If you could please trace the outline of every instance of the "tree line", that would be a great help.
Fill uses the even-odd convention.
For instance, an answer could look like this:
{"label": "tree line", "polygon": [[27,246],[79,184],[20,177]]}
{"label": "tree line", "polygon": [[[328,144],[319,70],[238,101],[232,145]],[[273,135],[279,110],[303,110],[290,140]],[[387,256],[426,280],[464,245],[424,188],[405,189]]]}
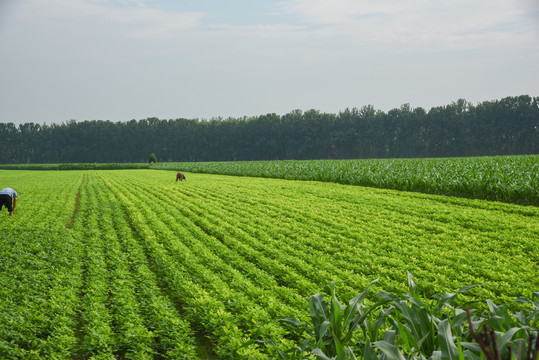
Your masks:
{"label": "tree line", "polygon": [[427,111],[421,107],[413,108],[406,104],[386,112],[374,109],[371,105],[349,109],[333,114],[312,110],[305,111],[295,110],[284,115],[270,114],[244,118],[180,119],[163,120],[156,118],[118,122],[95,120],[78,122],[73,120],[59,124],[43,125],[31,122],[17,126],[12,123],[0,123],[0,163],[90,163],[147,162],[149,154],[154,153],[159,161],[231,161],[254,160],[378,158],[416,158],[535,154],[539,153],[539,98],[522,95],[474,104],[462,99],[445,106],[434,107]]}

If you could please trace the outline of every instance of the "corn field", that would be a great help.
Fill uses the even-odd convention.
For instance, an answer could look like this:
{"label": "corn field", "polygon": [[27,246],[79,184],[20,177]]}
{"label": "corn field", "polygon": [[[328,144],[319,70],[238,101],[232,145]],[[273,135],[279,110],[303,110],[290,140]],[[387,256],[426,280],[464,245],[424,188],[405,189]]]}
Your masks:
{"label": "corn field", "polygon": [[527,155],[525,156],[512,156],[432,159],[373,159],[351,160],[267,161],[190,163],[162,163],[157,168],[168,169],[180,168],[192,172],[300,180],[332,182],[343,184],[367,186],[371,187],[445,195],[539,206],[539,155]]}

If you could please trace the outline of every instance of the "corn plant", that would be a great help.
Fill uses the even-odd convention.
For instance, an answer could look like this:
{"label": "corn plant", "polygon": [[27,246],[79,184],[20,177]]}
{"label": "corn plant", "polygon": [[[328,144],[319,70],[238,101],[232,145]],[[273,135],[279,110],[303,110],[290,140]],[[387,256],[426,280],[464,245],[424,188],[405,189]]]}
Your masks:
{"label": "corn plant", "polygon": [[[476,286],[466,286],[453,293],[446,293],[434,297],[434,301],[429,302],[422,299],[410,273],[408,273],[408,293],[402,297],[381,291],[377,295],[381,301],[365,309],[363,301],[371,284],[359,295],[350,300],[348,306],[342,306],[336,296],[334,283],[330,284],[331,293],[330,306],[326,304],[322,295],[318,294],[307,298],[312,324],[303,323],[296,319],[281,319],[280,321],[302,328],[308,337],[289,351],[276,350],[280,359],[311,359],[313,355],[319,360],[347,360],[361,358],[368,360],[428,360],[480,360],[523,359],[521,354],[528,353],[527,360],[537,360],[538,345],[537,332],[532,326],[537,325],[538,303],[526,298],[517,299],[518,303],[531,304],[532,308],[528,308],[511,315],[501,306],[496,306],[492,301],[488,300],[489,313],[478,313],[471,317],[471,310],[465,311],[457,303],[457,296]],[[483,325],[490,325],[491,333],[490,337],[476,335],[473,329]],[[273,341],[258,341],[272,347],[277,347]],[[359,328],[363,330],[362,334],[354,334]],[[469,306],[477,301],[473,301],[463,304]],[[539,293],[534,293],[535,297],[539,298]],[[257,341],[249,341],[246,346]]]}
{"label": "corn plant", "polygon": [[463,316],[460,311],[454,319],[450,318],[446,308],[454,308],[453,303],[459,294],[467,291],[476,286],[466,286],[453,293],[435,296],[438,300],[431,305],[424,301],[420,296],[412,275],[408,271],[408,293],[403,298],[384,292],[379,292],[377,296],[387,300],[391,305],[394,311],[388,313],[387,317],[400,339],[402,350],[412,358],[420,358],[424,356],[445,359],[455,359],[458,355],[458,348],[453,339],[452,327],[463,322]]}
{"label": "corn plant", "polygon": [[[487,299],[488,311],[485,315],[481,316],[472,317],[470,309],[467,311],[469,327],[468,337],[473,339],[476,343],[462,343],[463,347],[468,347],[471,351],[475,351],[476,359],[480,347],[481,353],[485,355],[488,360],[515,359],[519,360],[525,357],[526,360],[537,360],[539,352],[539,335],[537,330],[539,323],[539,292],[534,292],[533,295],[535,299],[531,300],[527,298],[518,298],[514,302],[530,305],[512,315],[507,311],[503,305],[495,305],[493,301]],[[482,326],[482,332],[478,331]]]}
{"label": "corn plant", "polygon": [[493,200],[528,205],[539,205],[539,179],[537,175],[539,167],[539,156],[535,155],[511,156],[429,159],[372,159],[350,160],[299,160],[263,161],[182,163],[164,163],[157,167],[161,169],[175,169],[179,168],[192,172],[220,174],[239,176],[249,176],[298,180],[320,181],[437,194]]}
{"label": "corn plant", "polygon": [[[317,294],[307,298],[312,324],[303,323],[299,320],[290,318],[278,320],[288,324],[299,327],[307,334],[308,338],[295,347],[287,351],[277,350],[280,359],[310,359],[312,354],[321,360],[327,360],[331,359],[340,360],[356,359],[354,343],[354,334],[363,324],[373,311],[377,309],[384,301],[366,308],[363,303],[370,286],[378,280],[375,280],[368,285],[363,292],[349,301],[348,305],[341,305],[336,295],[334,281],[330,285],[331,297],[329,307],[322,294]],[[271,341],[249,341],[245,346],[257,342],[266,344],[275,347],[275,343]],[[383,351],[391,351],[385,347]]]}

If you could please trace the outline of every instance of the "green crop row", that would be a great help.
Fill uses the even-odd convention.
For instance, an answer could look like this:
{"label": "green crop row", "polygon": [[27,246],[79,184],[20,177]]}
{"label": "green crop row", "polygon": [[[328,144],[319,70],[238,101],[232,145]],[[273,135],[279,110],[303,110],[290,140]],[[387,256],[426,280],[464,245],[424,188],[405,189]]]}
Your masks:
{"label": "green crop row", "polygon": [[[464,282],[485,284],[481,295],[509,302],[535,281],[533,276],[520,276],[519,272],[532,275],[537,271],[537,261],[531,239],[537,237],[537,226],[526,229],[530,217],[536,217],[537,213],[531,208],[461,199],[434,198],[419,194],[411,194],[296,182],[286,183],[287,192],[283,193],[282,182],[270,180],[258,181],[225,177],[201,177],[191,174],[196,185],[172,183],[160,174],[144,173],[143,177],[131,172],[126,179],[126,190],[150,195],[158,206],[149,211],[157,213],[158,229],[169,227],[188,246],[180,251],[185,256],[210,259],[208,267],[215,272],[220,271],[225,277],[224,268],[210,255],[223,245],[266,273],[256,275],[257,279],[272,279],[282,287],[274,291],[285,299],[283,288],[292,289],[302,296],[322,287],[332,278],[342,281],[350,294],[367,282],[370,275],[383,274],[383,289],[398,290],[403,274],[395,269],[406,267],[425,277],[431,285],[424,291],[433,294],[449,286],[460,286]],[[224,251],[219,250],[218,257],[225,257],[235,268],[251,278],[255,277],[243,261],[236,261]],[[183,227],[211,242],[193,253],[188,250],[197,247],[189,234],[181,235]],[[497,255],[503,251],[515,256],[510,258]],[[515,234],[529,241],[514,241]],[[466,252],[481,255],[476,258],[466,256]],[[258,286],[271,286],[259,280]],[[402,264],[407,257],[413,262]],[[152,184],[163,182],[156,189]],[[440,260],[439,253],[448,255]],[[175,237],[169,233],[166,238]]]}
{"label": "green crop row", "polygon": [[227,175],[332,182],[336,183],[435,194],[539,206],[539,155],[520,155],[515,156],[480,157],[468,158],[390,159],[330,160],[311,160],[204,162],[161,163],[152,165],[142,163],[66,164],[32,164],[0,165],[0,169],[17,170],[96,170],[119,169],[146,169],[179,170],[197,173],[206,173]]}
{"label": "green crop row", "polygon": [[70,173],[61,173],[56,176],[34,177],[32,171],[14,172],[0,171],[0,177],[5,186],[12,186],[18,190],[19,199],[13,216],[8,217],[5,210],[0,213],[0,296],[0,359],[61,359],[70,357],[77,345],[78,339],[77,333],[79,296],[81,284],[82,249],[75,235],[67,231],[65,227],[71,217],[75,201],[75,195],[81,180],[80,174]]}
{"label": "green crop row", "polygon": [[[88,350],[84,346],[84,340],[81,350],[90,352],[87,356],[94,353],[104,354],[110,351],[114,356],[120,354],[128,358],[141,359],[150,359],[156,356],[190,359],[194,357],[195,351],[193,334],[188,324],[174,310],[174,306],[160,295],[156,279],[150,276],[141,259],[136,247],[128,247],[128,243],[133,243],[133,238],[125,219],[119,219],[122,213],[110,193],[101,191],[104,185],[99,177],[91,176],[85,189],[87,196],[82,196],[91,202],[86,206],[82,206],[87,215],[78,224],[82,225],[80,230],[86,233],[86,248],[93,253],[88,258],[87,265],[95,264],[98,258],[103,263],[96,269],[104,273],[94,275],[86,273],[87,284],[91,285],[89,280],[99,278],[106,284],[106,296],[90,289],[85,292],[85,298],[98,295],[97,299],[88,301],[91,307],[105,300],[106,309],[84,311],[92,316],[101,312],[105,318],[95,324],[110,324],[109,328],[95,329],[88,332],[90,338]],[[107,343],[110,338],[110,346],[104,349],[96,349],[94,344],[102,345]],[[131,265],[138,259],[139,266]],[[92,270],[92,266],[88,266],[88,272]],[[100,329],[103,339],[99,339]],[[92,232],[99,236],[93,237]]]}
{"label": "green crop row", "polygon": [[188,172],[300,180],[320,181],[435,194],[499,201],[518,204],[539,206],[539,155],[529,155],[527,156],[511,156],[464,158],[416,159],[312,160],[304,161],[255,161],[245,162],[165,163],[157,164],[156,169],[180,169]]}
{"label": "green crop row", "polygon": [[[0,358],[189,359],[205,358],[234,359],[256,359],[277,358],[280,351],[304,342],[306,334],[287,323],[274,320],[291,317],[306,325],[310,320],[306,299],[315,293],[331,298],[333,294],[327,285],[334,282],[344,299],[352,299],[374,279],[379,278],[363,301],[367,309],[377,303],[376,293],[390,293],[406,299],[408,271],[419,280],[415,293],[424,302],[439,293],[454,292],[467,285],[479,285],[458,296],[463,302],[478,301],[473,311],[487,311],[487,298],[515,313],[525,306],[512,300],[521,297],[532,298],[539,288],[539,254],[535,246],[539,235],[539,211],[537,207],[320,182],[293,181],[187,173],[188,182],[174,182],[175,171],[135,170],[123,171],[0,171],[2,181],[20,192],[14,216],[0,213]],[[406,320],[393,311],[382,329],[405,334]],[[353,344],[365,343],[365,337],[360,333],[352,335]],[[253,340],[271,340],[275,347],[260,343],[243,346]],[[389,343],[402,346],[403,337]],[[370,342],[383,341],[381,337],[370,337]],[[203,356],[200,343],[206,343]],[[381,357],[379,347],[372,350]]]}
{"label": "green crop row", "polygon": [[[161,292],[154,274],[143,266],[147,260],[133,244],[133,233],[126,220],[114,221],[121,213],[117,213],[109,206],[102,206],[111,200],[102,190],[104,185],[90,172],[62,172],[0,171],[4,181],[18,190],[18,203],[13,217],[0,217],[2,231],[0,235],[0,359],[65,359],[69,358],[94,359],[152,359],[159,358],[196,359],[195,338],[190,326],[181,316],[173,303]],[[68,227],[75,208],[77,212],[72,226]]]}

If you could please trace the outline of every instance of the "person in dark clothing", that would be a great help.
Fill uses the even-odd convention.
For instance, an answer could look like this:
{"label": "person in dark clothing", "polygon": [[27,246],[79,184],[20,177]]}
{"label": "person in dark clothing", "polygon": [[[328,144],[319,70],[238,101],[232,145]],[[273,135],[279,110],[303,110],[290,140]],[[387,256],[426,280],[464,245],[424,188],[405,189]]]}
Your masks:
{"label": "person in dark clothing", "polygon": [[9,216],[12,216],[17,202],[17,195],[18,197],[17,191],[11,188],[5,188],[0,191],[0,211],[2,210],[3,206],[6,206],[8,210],[9,214]]}
{"label": "person in dark clothing", "polygon": [[181,172],[178,172],[176,178],[176,183],[179,179],[180,181],[180,182],[185,180],[186,181],[185,175]]}

